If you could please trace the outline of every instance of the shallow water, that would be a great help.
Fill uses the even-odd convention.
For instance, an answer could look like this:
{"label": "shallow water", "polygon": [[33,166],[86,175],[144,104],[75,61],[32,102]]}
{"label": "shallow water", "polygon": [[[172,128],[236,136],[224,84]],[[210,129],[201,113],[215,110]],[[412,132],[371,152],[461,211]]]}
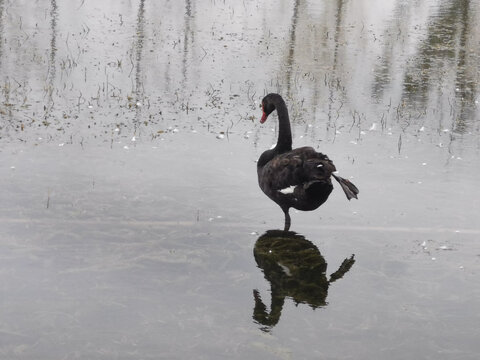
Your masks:
{"label": "shallow water", "polygon": [[[476,188],[480,178],[480,120],[478,84],[480,79],[480,3],[476,1],[331,1],[184,1],[0,1],[0,187],[0,283],[2,287],[0,318],[0,355],[10,359],[159,359],[302,359],[477,359],[479,351],[480,203]],[[338,187],[318,211],[292,214],[292,229],[303,236],[325,276],[316,281],[316,273],[290,266],[296,250],[285,258],[273,258],[273,265],[257,256],[268,230],[283,227],[283,212],[257,188],[255,160],[276,141],[276,116],[261,126],[259,103],[267,92],[281,92],[289,107],[295,146],[311,145],[331,156],[342,176],[350,178],[360,189],[359,200],[348,202]],[[353,254],[355,262],[334,281],[327,282]],[[305,289],[318,286],[327,289],[314,300]]]}

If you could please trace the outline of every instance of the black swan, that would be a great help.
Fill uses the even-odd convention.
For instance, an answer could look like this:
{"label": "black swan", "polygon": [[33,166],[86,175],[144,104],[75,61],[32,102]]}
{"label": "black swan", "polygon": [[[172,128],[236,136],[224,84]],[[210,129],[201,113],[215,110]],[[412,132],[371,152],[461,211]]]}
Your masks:
{"label": "black swan", "polygon": [[278,140],[275,147],[262,153],[257,163],[257,170],[259,186],[266,195],[280,206],[285,215],[284,231],[288,231],[291,223],[289,208],[293,208],[304,211],[315,210],[327,200],[333,188],[331,180],[331,175],[339,182],[348,199],[356,198],[359,191],[353,183],[335,174],[336,169],[332,161],[325,155],[316,151],[310,147],[303,147],[292,150],[292,138],[288,112],[285,102],[279,94],[272,93],[265,96],[262,101],[263,116],[259,122],[264,123],[269,115],[276,109],[279,123]]}

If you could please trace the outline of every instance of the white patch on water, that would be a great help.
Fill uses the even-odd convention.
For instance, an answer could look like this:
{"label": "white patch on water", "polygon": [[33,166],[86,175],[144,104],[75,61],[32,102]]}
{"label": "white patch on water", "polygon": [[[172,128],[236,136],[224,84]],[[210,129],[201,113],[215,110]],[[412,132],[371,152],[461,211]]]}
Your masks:
{"label": "white patch on water", "polygon": [[292,194],[295,190],[296,186],[292,185],[293,186],[290,186],[286,188],[279,190],[278,191],[284,194]]}

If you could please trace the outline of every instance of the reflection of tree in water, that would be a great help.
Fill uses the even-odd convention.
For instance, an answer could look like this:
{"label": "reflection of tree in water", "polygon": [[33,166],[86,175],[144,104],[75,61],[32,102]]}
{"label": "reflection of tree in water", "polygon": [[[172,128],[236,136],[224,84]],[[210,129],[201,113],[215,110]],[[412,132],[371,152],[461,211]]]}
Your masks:
{"label": "reflection of tree in water", "polygon": [[[326,4],[326,15],[320,22],[311,15],[309,1],[297,0],[292,3],[292,12],[291,23],[286,44],[284,64],[285,68],[280,69],[285,83],[277,83],[277,91],[282,93],[284,85],[287,98],[291,99],[291,121],[295,123],[301,108],[296,108],[296,104],[304,105],[305,98],[298,98],[303,80],[308,79],[313,83],[313,94],[307,101],[313,102],[308,106],[315,109],[328,97],[328,120],[327,129],[334,126],[336,110],[340,106],[334,106],[337,100],[343,103],[345,92],[342,76],[344,75],[342,56],[343,39],[345,35],[344,19],[347,1],[339,0]],[[315,128],[310,128],[311,135],[315,138]]]}
{"label": "reflection of tree in water", "polygon": [[450,69],[455,69],[455,79],[454,83],[456,95],[456,99],[460,102],[460,112],[455,120],[455,130],[465,132],[465,120],[469,120],[472,115],[468,106],[474,102],[476,90],[476,78],[468,74],[469,70],[476,70],[478,60],[473,59],[473,63],[469,63],[467,48],[467,41],[472,30],[471,23],[471,14],[475,13],[471,9],[471,0],[451,0],[445,2],[440,8],[438,14],[433,18],[427,30],[427,36],[420,46],[414,62],[407,69],[404,79],[404,88],[403,97],[406,102],[419,102],[425,105],[428,101],[431,90],[435,87],[441,87],[443,80]]}
{"label": "reflection of tree in water", "polygon": [[50,21],[51,30],[50,47],[50,51],[48,64],[47,85],[47,89],[46,87],[48,101],[45,107],[45,119],[48,115],[52,109],[54,105],[53,95],[54,87],[54,83],[56,75],[56,58],[57,48],[56,44],[57,32],[57,27],[58,9],[57,4],[55,0],[51,0]]}
{"label": "reflection of tree in water", "polygon": [[[340,78],[338,74],[339,51],[340,37],[342,34],[342,28],[344,12],[344,0],[338,0],[335,15],[334,45],[333,60],[331,86],[329,86],[328,118],[328,127],[330,128],[334,122],[333,117],[334,89],[338,89],[341,82]],[[337,84],[337,87],[333,86],[333,82]]]}
{"label": "reflection of tree in water", "polygon": [[185,24],[183,44],[183,56],[182,63],[183,87],[185,88],[188,81],[187,76],[187,61],[189,53],[189,46],[193,45],[195,32],[190,28],[192,28],[191,24],[194,18],[194,12],[192,12],[192,5],[191,0],[185,0]]}
{"label": "reflection of tree in water", "polygon": [[291,89],[292,81],[293,65],[295,57],[296,35],[297,26],[298,18],[298,9],[300,2],[299,0],[296,0],[294,5],[292,19],[292,24],[290,29],[289,42],[288,41],[289,48],[287,58],[286,78],[287,88],[287,97],[291,97]]}
{"label": "reflection of tree in water", "polygon": [[418,10],[417,8],[420,4],[417,2],[406,2],[398,1],[395,5],[392,19],[389,20],[390,26],[386,28],[383,35],[385,39],[383,45],[381,60],[375,64],[375,78],[372,85],[372,96],[380,98],[388,87],[392,78],[396,71],[400,71],[397,67],[399,61],[398,54],[395,50],[397,46],[401,47],[400,54],[407,53],[408,39],[411,24],[409,22],[413,15]]}
{"label": "reflection of tree in water", "polygon": [[341,278],[351,268],[355,261],[353,256],[344,260],[337,271],[330,275],[330,280],[326,277],[327,263],[315,245],[304,237],[293,232],[285,232],[277,230],[269,230],[257,240],[254,249],[254,257],[259,267],[263,270],[265,277],[271,284],[271,302],[270,313],[260,297],[258,290],[254,290],[255,304],[253,318],[256,322],[265,326],[263,330],[267,331],[277,324],[280,318],[286,296],[292,298],[296,304],[301,303],[310,305],[313,309],[327,305],[326,301],[329,285],[336,280]]}
{"label": "reflection of tree in water", "polygon": [[145,31],[145,9],[144,0],[140,0],[137,16],[137,25],[136,32],[137,38],[134,46],[135,48],[135,59],[136,63],[135,66],[136,69],[135,74],[135,98],[136,115],[135,119],[136,121],[135,126],[138,126],[141,120],[141,110],[144,100],[144,94],[142,74],[142,64],[144,43]]}
{"label": "reflection of tree in water", "polygon": [[0,67],[1,69],[3,54],[3,44],[4,28],[3,24],[4,20],[3,21],[4,5],[4,0],[0,0]]}

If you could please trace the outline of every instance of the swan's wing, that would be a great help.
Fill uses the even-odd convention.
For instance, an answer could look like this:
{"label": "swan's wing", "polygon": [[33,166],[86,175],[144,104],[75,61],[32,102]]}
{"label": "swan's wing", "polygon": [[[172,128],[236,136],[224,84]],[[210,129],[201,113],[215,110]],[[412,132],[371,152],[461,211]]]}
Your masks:
{"label": "swan's wing", "polygon": [[[285,153],[275,157],[266,164],[263,169],[263,173],[261,179],[264,183],[266,188],[268,188],[273,191],[280,191],[293,187],[299,184],[299,173],[303,165],[302,159],[298,156],[294,156],[290,153]],[[287,190],[284,191],[288,193]]]}
{"label": "swan's wing", "polygon": [[275,157],[264,166],[262,179],[266,182],[267,187],[274,191],[279,191],[285,194],[291,193],[296,186],[314,181],[318,181],[327,180],[335,169],[333,163],[329,160],[327,156],[317,152],[312,148],[306,147],[293,150]]}

